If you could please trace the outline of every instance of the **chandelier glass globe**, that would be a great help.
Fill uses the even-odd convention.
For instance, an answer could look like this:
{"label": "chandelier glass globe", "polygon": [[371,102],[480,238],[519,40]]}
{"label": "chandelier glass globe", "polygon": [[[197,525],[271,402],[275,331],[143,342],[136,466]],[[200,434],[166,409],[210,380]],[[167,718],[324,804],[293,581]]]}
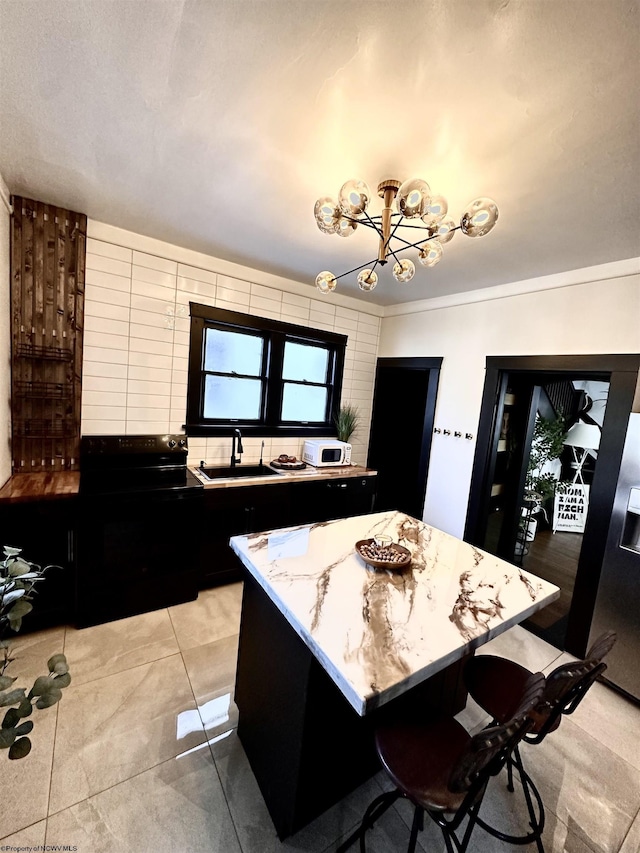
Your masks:
{"label": "chandelier glass globe", "polygon": [[323,294],[327,294],[335,290],[337,282],[334,274],[329,271],[324,271],[319,273],[315,281],[317,289]]}
{"label": "chandelier glass globe", "polygon": [[441,260],[443,253],[442,246],[438,240],[430,240],[419,249],[418,258],[420,264],[425,267],[429,268],[434,266]]}
{"label": "chandelier glass globe", "polygon": [[493,228],[497,221],[499,213],[496,203],[490,198],[483,197],[472,201],[465,210],[460,221],[460,227],[464,234],[471,237],[478,237],[486,235]]}
{"label": "chandelier glass globe", "polygon": [[401,283],[407,283],[414,277],[415,271],[415,266],[411,260],[407,259],[401,259],[400,262],[396,262],[393,267],[392,272],[393,275],[396,280]]}
{"label": "chandelier glass globe", "polygon": [[343,237],[348,237],[352,235],[357,228],[358,223],[350,219],[341,216],[338,220],[335,227],[335,233]]}
{"label": "chandelier glass globe", "polygon": [[318,228],[324,233],[331,234],[335,233],[337,224],[340,217],[340,209],[335,199],[328,197],[322,197],[317,200],[314,207],[314,214]]}
{"label": "chandelier glass globe", "polygon": [[448,213],[448,204],[445,198],[440,195],[432,195],[425,207],[421,218],[425,225],[430,226],[442,219]]}
{"label": "chandelier glass globe", "polygon": [[351,216],[357,216],[363,213],[368,206],[371,195],[368,185],[363,181],[357,179],[353,179],[346,182],[341,188],[339,194],[339,206],[345,213]]}
{"label": "chandelier glass globe", "polygon": [[365,292],[370,292],[375,288],[378,282],[378,276],[376,272],[370,269],[364,269],[358,274],[357,281],[359,288]]}
{"label": "chandelier glass globe", "polygon": [[424,213],[430,199],[430,187],[424,180],[417,178],[406,180],[399,188],[396,199],[396,206],[399,213],[406,218],[414,218],[421,217]]}

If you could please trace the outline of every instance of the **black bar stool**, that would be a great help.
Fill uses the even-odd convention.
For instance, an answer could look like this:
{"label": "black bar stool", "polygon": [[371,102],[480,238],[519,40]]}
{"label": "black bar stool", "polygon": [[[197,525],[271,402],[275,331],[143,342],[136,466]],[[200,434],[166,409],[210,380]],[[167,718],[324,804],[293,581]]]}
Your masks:
{"label": "black bar stool", "polygon": [[[523,743],[540,744],[548,734],[558,728],[563,715],[574,712],[595,680],[607,669],[603,660],[616,642],[615,632],[606,632],[597,639],[589,650],[585,659],[560,665],[547,676],[543,696],[532,715],[533,726],[522,738]],[[491,727],[510,719],[517,704],[523,686],[531,676],[530,671],[515,662],[495,656],[479,655],[469,661],[464,671],[465,684],[470,695],[492,718]],[[531,832],[518,836],[506,834],[477,817],[477,823],[495,837],[512,844],[536,843],[539,853],[545,853],[541,837],[545,822],[545,813],[541,797],[533,781],[524,768],[517,743],[506,761],[508,790],[514,793],[513,772],[515,767],[521,783],[530,819]]]}
{"label": "black bar stool", "polygon": [[[529,715],[539,703],[543,693],[545,680],[541,672],[530,676],[522,686],[514,712],[510,719],[497,726],[485,729],[472,737],[453,717],[437,717],[420,720],[400,720],[380,725],[375,732],[376,749],[384,769],[396,787],[395,791],[383,793],[370,804],[359,827],[338,849],[337,853],[343,853],[360,838],[360,851],[365,852],[365,833],[384,812],[401,796],[410,800],[415,808],[408,853],[414,853],[425,811],[442,830],[448,853],[463,853],[467,849],[489,778],[499,772],[511,751],[533,724]],[[454,833],[468,813],[469,821],[461,841]]]}

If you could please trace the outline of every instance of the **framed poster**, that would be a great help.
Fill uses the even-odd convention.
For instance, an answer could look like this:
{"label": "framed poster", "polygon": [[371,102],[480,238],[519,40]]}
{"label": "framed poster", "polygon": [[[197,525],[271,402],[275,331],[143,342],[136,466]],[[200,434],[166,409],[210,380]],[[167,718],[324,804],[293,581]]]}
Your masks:
{"label": "framed poster", "polygon": [[584,532],[589,500],[589,486],[575,483],[563,485],[556,489],[554,503],[553,526],[553,532],[575,532],[580,533]]}

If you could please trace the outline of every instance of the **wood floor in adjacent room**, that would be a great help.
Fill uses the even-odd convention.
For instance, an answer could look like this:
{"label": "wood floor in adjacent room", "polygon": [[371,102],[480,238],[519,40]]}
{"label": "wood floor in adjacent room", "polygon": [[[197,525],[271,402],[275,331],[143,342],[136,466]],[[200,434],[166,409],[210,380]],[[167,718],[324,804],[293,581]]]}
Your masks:
{"label": "wood floor in adjacent room", "polygon": [[582,534],[576,533],[558,532],[554,533],[550,530],[539,530],[523,561],[524,569],[560,587],[561,593],[558,599],[537,613],[528,621],[541,628],[547,628],[568,615],[572,598],[578,561],[582,544]]}

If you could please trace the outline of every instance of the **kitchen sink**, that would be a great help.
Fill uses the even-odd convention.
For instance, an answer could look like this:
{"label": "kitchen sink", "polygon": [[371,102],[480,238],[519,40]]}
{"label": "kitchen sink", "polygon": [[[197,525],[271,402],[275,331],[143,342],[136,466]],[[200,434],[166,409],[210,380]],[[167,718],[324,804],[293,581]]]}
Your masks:
{"label": "kitchen sink", "polygon": [[218,479],[240,478],[266,476],[280,476],[280,473],[264,465],[239,465],[235,466],[221,466],[201,467],[197,469],[210,480]]}

